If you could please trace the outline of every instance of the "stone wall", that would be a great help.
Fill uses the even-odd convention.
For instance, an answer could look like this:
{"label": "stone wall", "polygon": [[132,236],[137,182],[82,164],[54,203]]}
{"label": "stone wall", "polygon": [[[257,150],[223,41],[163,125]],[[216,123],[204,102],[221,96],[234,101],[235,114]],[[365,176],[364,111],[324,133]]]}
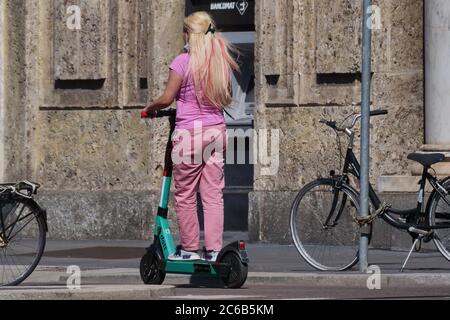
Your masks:
{"label": "stone wall", "polygon": [[[257,109],[255,124],[256,129],[280,129],[280,169],[276,175],[265,176],[261,174],[260,166],[256,165],[254,190],[250,202],[250,238],[254,240],[286,243],[290,242],[288,218],[291,204],[297,190],[316,177],[328,175],[330,171],[339,169],[339,160],[334,132],[318,123],[321,118],[340,120],[359,109],[360,102],[361,28],[361,1],[353,0],[326,1],[322,0],[292,0],[278,1],[263,0],[257,1],[256,22],[257,36],[256,55]],[[408,174],[412,164],[406,160],[407,154],[419,149],[423,142],[423,8],[421,0],[381,0],[373,2],[381,9],[382,29],[373,31],[373,63],[372,108],[383,108],[389,110],[389,116],[372,119],[371,148],[371,178],[375,186],[379,175]],[[359,138],[354,153],[359,152]]]}
{"label": "stone wall", "polygon": [[5,3],[2,1],[0,1],[0,60],[0,180],[4,180],[3,179],[5,168],[5,139],[4,135],[5,131],[5,97],[6,87],[5,77],[6,47],[6,35],[7,33],[5,17]]}
{"label": "stone wall", "polygon": [[23,22],[23,18],[25,14],[25,5],[24,1],[10,1],[3,3],[4,24],[8,30],[7,34],[3,34],[5,58],[3,63],[4,73],[4,91],[2,112],[4,121],[3,134],[4,147],[3,148],[4,169],[3,178],[9,180],[8,174],[23,175],[27,175],[27,169],[30,162],[27,145],[29,128],[25,125],[27,116],[24,96],[26,90],[24,84],[26,82],[25,69],[25,30],[26,26]]}
{"label": "stone wall", "polygon": [[[139,111],[147,103],[147,99],[161,93],[168,76],[168,64],[183,49],[182,24],[184,13],[184,1],[108,0],[2,0],[4,19],[8,29],[1,29],[2,43],[8,43],[6,62],[0,54],[5,69],[6,94],[1,109],[3,117],[5,170],[1,180],[11,181],[26,179],[38,181],[42,186],[37,199],[48,210],[50,238],[91,239],[120,238],[124,239],[149,238],[161,180],[163,153],[167,136],[167,124],[163,121],[146,125],[139,117]],[[72,5],[79,5],[81,16],[81,30],[68,28],[67,21],[74,13],[66,9]]]}

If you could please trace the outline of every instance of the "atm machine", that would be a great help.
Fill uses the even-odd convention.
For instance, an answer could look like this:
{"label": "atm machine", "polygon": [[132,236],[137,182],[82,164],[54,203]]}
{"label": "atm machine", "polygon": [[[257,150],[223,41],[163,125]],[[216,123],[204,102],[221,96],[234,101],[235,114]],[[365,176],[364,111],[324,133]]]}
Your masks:
{"label": "atm machine", "polygon": [[[225,117],[228,129],[232,130],[228,143],[228,151],[227,160],[231,160],[230,153],[234,156],[234,161],[227,161],[225,168],[225,181],[226,185],[224,193],[225,207],[225,231],[248,231],[248,193],[253,190],[254,166],[251,162],[253,150],[252,135],[255,100],[254,90],[255,84],[254,64],[255,38],[255,0],[221,1],[186,0],[186,16],[196,11],[205,11],[211,14],[217,25],[218,31],[237,47],[240,53],[238,60],[242,71],[233,75],[233,104],[226,111]],[[201,202],[199,200],[199,216],[202,216]]]}

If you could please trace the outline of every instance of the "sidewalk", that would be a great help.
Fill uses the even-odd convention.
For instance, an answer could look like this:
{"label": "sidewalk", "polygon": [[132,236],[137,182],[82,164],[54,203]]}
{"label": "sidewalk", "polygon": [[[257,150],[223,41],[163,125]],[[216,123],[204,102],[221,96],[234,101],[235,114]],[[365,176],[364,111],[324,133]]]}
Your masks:
{"label": "sidewalk", "polygon": [[[68,266],[75,265],[81,268],[82,284],[103,284],[107,285],[130,284],[141,284],[139,273],[139,263],[145,249],[150,243],[146,241],[49,241],[46,248],[46,252],[38,268],[23,285],[44,284],[64,285],[68,276],[66,272]],[[359,273],[356,267],[350,271],[335,273],[320,272],[313,269],[302,259],[293,246],[268,244],[247,244],[247,250],[250,258],[248,284],[257,283],[292,283],[309,285],[340,286],[365,286],[368,275]],[[406,251],[371,250],[369,256],[369,264],[376,265],[381,269],[382,280],[386,286],[404,286],[425,285],[430,286],[448,284],[450,287],[450,263],[437,252],[422,252],[413,254],[404,272],[400,273],[400,269],[407,255]],[[189,276],[173,275],[168,275],[164,284],[183,284],[192,281]]]}

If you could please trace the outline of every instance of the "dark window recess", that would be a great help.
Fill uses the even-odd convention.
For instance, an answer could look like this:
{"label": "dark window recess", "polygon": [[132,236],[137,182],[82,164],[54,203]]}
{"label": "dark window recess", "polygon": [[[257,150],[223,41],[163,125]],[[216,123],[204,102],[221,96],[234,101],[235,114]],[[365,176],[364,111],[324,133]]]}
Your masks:
{"label": "dark window recess", "polygon": [[96,79],[94,80],[56,80],[55,83],[55,89],[68,90],[100,90],[104,87],[105,81],[107,79]]}
{"label": "dark window recess", "polygon": [[[225,163],[225,178],[226,186],[224,192],[224,231],[248,231],[248,221],[249,199],[248,193],[252,190],[254,178],[254,165],[250,163],[251,142],[250,138],[246,137],[239,138],[234,137],[234,153],[235,157],[232,163]],[[197,211],[201,230],[204,230],[204,214],[200,194],[197,194]],[[238,164],[238,159],[237,154],[245,152],[245,164]],[[241,140],[242,145],[239,146],[238,140]],[[241,128],[245,130],[249,128]]]}
{"label": "dark window recess", "polygon": [[[226,192],[224,194],[224,209],[225,213],[224,218],[224,231],[248,231],[248,201],[249,203],[248,193],[244,193],[230,194]],[[204,231],[204,213],[200,194],[197,194],[197,206],[198,218],[200,229]]]}
{"label": "dark window recess", "polygon": [[[225,164],[225,179],[227,186],[235,186],[252,187],[254,179],[254,165],[250,163],[250,153],[252,149],[249,144],[254,141],[247,137],[245,138],[240,138],[234,137],[234,158],[232,164],[228,163]],[[245,155],[245,159],[241,159],[237,156],[243,154]],[[238,141],[244,139],[245,139],[244,143]],[[244,149],[240,148],[240,143]],[[244,163],[238,163],[241,162],[246,162]]]}
{"label": "dark window recess", "polygon": [[273,86],[277,85],[278,81],[279,81],[280,75],[276,74],[272,75],[266,75],[266,80],[268,85]]}
{"label": "dark window recess", "polygon": [[317,84],[322,85],[349,85],[353,84],[357,81],[361,81],[361,73],[320,73],[322,74],[317,74]]}
{"label": "dark window recess", "polygon": [[147,78],[140,78],[139,82],[139,86],[141,90],[144,89],[148,89],[148,83]]}

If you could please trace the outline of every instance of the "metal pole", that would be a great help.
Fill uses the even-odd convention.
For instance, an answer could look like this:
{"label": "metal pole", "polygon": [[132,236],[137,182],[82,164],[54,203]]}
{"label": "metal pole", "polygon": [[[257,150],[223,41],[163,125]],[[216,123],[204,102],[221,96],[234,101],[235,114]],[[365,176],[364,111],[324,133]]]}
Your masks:
{"label": "metal pole", "polygon": [[[371,75],[371,51],[372,33],[370,16],[371,14],[372,0],[363,0],[363,39],[362,62],[362,80],[361,127],[361,151],[360,160],[361,164],[360,183],[360,213],[361,217],[365,217],[369,215],[369,158],[370,119]],[[366,272],[368,267],[368,244],[369,236],[365,228],[362,228],[360,240],[359,253],[359,268],[361,272]]]}

